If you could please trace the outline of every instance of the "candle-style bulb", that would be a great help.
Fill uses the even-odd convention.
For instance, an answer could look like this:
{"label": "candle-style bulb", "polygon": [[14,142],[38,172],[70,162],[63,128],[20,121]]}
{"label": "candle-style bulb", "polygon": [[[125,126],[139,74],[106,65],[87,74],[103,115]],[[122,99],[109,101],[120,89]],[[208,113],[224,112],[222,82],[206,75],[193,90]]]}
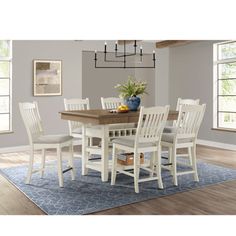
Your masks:
{"label": "candle-style bulb", "polygon": [[97,50],[95,50],[95,60],[97,60]]}
{"label": "candle-style bulb", "polygon": [[155,60],[155,51],[153,49],[153,60]]}
{"label": "candle-style bulb", "polygon": [[105,42],[104,49],[104,53],[108,52],[107,51],[107,42]]}

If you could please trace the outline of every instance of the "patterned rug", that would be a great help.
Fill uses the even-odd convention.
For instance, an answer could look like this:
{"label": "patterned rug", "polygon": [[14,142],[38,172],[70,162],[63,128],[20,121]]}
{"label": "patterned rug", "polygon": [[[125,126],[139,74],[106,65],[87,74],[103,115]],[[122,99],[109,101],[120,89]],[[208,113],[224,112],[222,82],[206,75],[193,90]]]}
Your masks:
{"label": "patterned rug", "polygon": [[[125,205],[150,199],[182,192],[230,180],[236,180],[236,169],[226,168],[198,161],[198,169],[200,182],[194,182],[191,174],[178,177],[179,186],[173,186],[172,178],[169,173],[169,171],[163,170],[162,174],[164,186],[163,190],[157,189],[157,181],[144,182],[139,184],[140,188],[140,194],[134,193],[133,180],[131,177],[121,174],[117,175],[117,179],[115,187],[110,185],[110,181],[105,183],[101,182],[100,173],[90,170],[88,176],[81,176],[81,160],[75,160],[76,172],[76,181],[71,181],[71,177],[69,172],[64,174],[64,188],[59,188],[55,162],[55,168],[46,169],[44,178],[40,179],[39,174],[33,174],[31,185],[25,185],[24,182],[27,171],[27,166],[23,166],[3,169],[0,170],[1,174],[11,181],[15,186],[46,213],[50,215],[76,215],[87,214],[103,210]],[[186,167],[179,166],[178,170],[187,170]],[[147,175],[143,171],[142,176]]]}

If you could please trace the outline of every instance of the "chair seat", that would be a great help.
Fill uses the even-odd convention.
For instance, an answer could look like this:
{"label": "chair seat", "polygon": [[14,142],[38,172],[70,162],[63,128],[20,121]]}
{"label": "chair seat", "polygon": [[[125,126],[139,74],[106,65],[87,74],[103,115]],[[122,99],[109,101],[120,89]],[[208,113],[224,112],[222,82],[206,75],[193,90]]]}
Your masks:
{"label": "chair seat", "polygon": [[[161,141],[166,142],[172,143],[174,142],[175,134],[176,133],[163,133],[162,136]],[[181,139],[177,139],[177,143],[186,143],[191,142],[194,140],[191,138],[183,138]]]}
{"label": "chair seat", "polygon": [[34,143],[47,144],[59,144],[69,141],[73,139],[73,137],[68,135],[44,135],[40,136],[34,140]]}
{"label": "chair seat", "polygon": [[[114,139],[113,138],[112,143],[123,145],[129,147],[134,147],[135,140],[133,139],[135,138],[116,138],[118,139]],[[138,146],[139,148],[148,147],[152,147],[156,146],[156,143],[139,143]]]}
{"label": "chair seat", "polygon": [[165,126],[163,132],[164,133],[175,133],[176,131],[176,127],[172,126]]}

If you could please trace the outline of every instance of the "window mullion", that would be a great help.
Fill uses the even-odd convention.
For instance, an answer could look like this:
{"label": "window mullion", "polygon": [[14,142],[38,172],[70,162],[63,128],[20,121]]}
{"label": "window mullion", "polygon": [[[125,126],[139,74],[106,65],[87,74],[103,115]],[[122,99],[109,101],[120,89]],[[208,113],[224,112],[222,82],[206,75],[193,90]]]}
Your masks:
{"label": "window mullion", "polygon": [[236,58],[232,58],[228,59],[223,59],[215,61],[214,64],[218,64],[216,65],[221,64],[234,63],[236,62]]}
{"label": "window mullion", "polygon": [[[213,64],[216,68],[216,73],[214,79],[216,88],[214,91],[218,94],[214,94],[216,105],[216,109],[217,113],[215,115],[217,128],[221,127],[225,128],[234,129],[236,128],[236,106],[234,107],[235,100],[236,94],[235,95],[236,88],[234,89],[235,84],[232,80],[236,80],[236,64],[235,66],[236,61],[236,57],[234,51],[226,51],[229,50],[235,50],[235,45],[230,43],[235,43],[235,41],[230,41],[218,44],[215,44],[214,49],[214,59]],[[218,59],[222,56],[223,57],[228,57],[232,56],[234,57],[223,59]],[[219,65],[222,65],[221,73],[220,75],[220,70]],[[225,91],[226,94],[220,94],[220,92]],[[222,82],[227,80],[233,82]],[[225,46],[221,47],[219,46],[224,44]],[[231,44],[233,46],[228,46],[227,44]],[[225,66],[221,64],[227,64]],[[222,75],[223,79],[220,79]],[[226,87],[228,86],[234,86],[232,87]],[[226,66],[230,63],[231,65]],[[230,100],[227,100],[227,96],[228,98]],[[221,101],[221,106],[219,105]]]}
{"label": "window mullion", "polygon": [[[12,41],[7,40],[9,44],[8,48],[7,48],[9,56],[1,56],[0,54],[0,62],[5,63],[9,63],[9,69],[8,74],[3,73],[4,76],[8,76],[6,77],[0,77],[0,81],[7,80],[9,81],[5,83],[9,84],[7,85],[9,86],[5,88],[9,88],[9,90],[5,90],[4,88],[6,87],[3,87],[3,93],[0,94],[0,97],[3,98],[5,97],[6,99],[8,96],[8,107],[6,107],[7,109],[1,113],[0,114],[0,133],[2,134],[13,131],[12,130]],[[5,42],[6,41],[2,41],[4,45]],[[3,105],[4,107],[4,102]]]}

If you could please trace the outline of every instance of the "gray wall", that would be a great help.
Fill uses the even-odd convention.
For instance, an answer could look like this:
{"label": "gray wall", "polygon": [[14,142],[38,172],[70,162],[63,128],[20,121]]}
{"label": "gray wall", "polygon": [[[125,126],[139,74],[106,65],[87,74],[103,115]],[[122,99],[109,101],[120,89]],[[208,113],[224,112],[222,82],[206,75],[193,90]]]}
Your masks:
{"label": "gray wall", "polygon": [[170,104],[169,103],[169,48],[164,48],[162,49],[157,49],[156,51],[157,57],[156,55],[157,60],[156,63],[156,70],[155,77],[156,75],[155,84],[155,104],[158,105],[162,106]]}
{"label": "gray wall", "polygon": [[[13,133],[0,135],[0,147],[24,145],[28,144],[28,140],[24,126],[19,112],[18,103],[26,101],[38,101],[40,111],[42,119],[44,122],[45,131],[49,133],[54,133],[67,132],[67,123],[61,120],[58,111],[63,110],[63,98],[72,96],[75,97],[81,97],[81,71],[80,67],[81,61],[81,56],[76,52],[77,42],[71,41],[13,41],[13,86],[12,90],[13,98]],[[32,85],[33,79],[33,72],[32,67],[33,59],[52,59],[54,60],[59,59],[63,61],[62,64],[63,96],[43,97],[33,97]]]}
{"label": "gray wall", "polygon": [[234,133],[219,131],[214,131],[210,129],[213,127],[213,45],[214,41],[207,41],[203,42],[197,42],[189,44],[184,46],[174,47],[170,48],[170,52],[169,57],[170,57],[169,66],[169,87],[170,101],[172,108],[175,108],[177,99],[178,97],[185,98],[199,98],[201,103],[206,103],[207,106],[205,115],[199,134],[199,138],[202,139],[219,142],[232,144],[236,144],[236,134]]}

